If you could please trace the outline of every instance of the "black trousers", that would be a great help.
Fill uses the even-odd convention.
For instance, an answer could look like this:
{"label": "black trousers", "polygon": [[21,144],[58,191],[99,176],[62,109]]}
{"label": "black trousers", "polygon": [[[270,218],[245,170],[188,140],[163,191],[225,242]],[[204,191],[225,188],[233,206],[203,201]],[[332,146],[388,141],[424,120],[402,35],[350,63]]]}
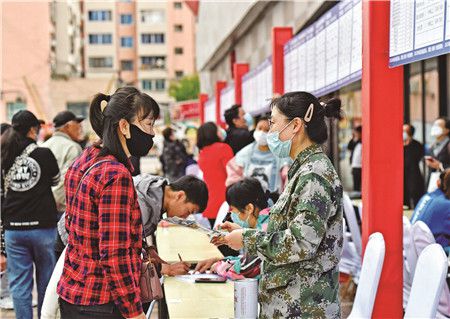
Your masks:
{"label": "black trousers", "polygon": [[354,187],[354,191],[362,192],[361,191],[361,181],[362,169],[360,168],[352,168],[353,182]]}
{"label": "black trousers", "polygon": [[116,305],[112,302],[106,304],[90,306],[75,305],[71,304],[60,298],[58,300],[62,319],[78,319],[93,318],[124,319],[124,318],[119,311]]}

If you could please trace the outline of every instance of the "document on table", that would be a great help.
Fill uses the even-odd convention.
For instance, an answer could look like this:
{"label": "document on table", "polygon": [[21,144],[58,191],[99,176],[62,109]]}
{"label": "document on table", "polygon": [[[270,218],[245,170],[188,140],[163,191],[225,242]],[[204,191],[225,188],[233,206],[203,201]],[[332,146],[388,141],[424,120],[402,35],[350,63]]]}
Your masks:
{"label": "document on table", "polygon": [[175,276],[176,279],[182,281],[191,283],[195,283],[195,280],[198,279],[205,279],[203,278],[215,279],[222,278],[222,277],[216,274],[208,274],[202,273],[204,274],[192,274]]}
{"label": "document on table", "polygon": [[209,229],[199,224],[194,220],[190,220],[184,219],[177,217],[169,217],[164,219],[164,221],[166,221],[172,224],[173,224],[199,230],[203,232],[209,236],[211,238],[218,237],[222,237],[226,235],[227,233],[217,230]]}

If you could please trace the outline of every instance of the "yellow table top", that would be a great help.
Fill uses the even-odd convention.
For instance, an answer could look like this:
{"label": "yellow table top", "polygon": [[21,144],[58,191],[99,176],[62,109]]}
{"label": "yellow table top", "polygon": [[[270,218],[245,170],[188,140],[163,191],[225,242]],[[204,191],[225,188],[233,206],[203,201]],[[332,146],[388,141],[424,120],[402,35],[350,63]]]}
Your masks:
{"label": "yellow table top", "polygon": [[215,245],[211,244],[207,235],[198,230],[180,226],[171,226],[169,227],[158,227],[156,234],[156,240],[159,256],[164,260],[170,263],[178,262],[179,260],[178,254],[180,254],[183,260],[187,262],[194,263],[206,259],[214,257],[223,258],[223,256]]}
{"label": "yellow table top", "polygon": [[209,283],[192,283],[184,281],[175,277],[165,277],[164,282],[164,286],[169,315],[171,319],[176,318],[234,318],[234,286],[233,282],[213,284]]}

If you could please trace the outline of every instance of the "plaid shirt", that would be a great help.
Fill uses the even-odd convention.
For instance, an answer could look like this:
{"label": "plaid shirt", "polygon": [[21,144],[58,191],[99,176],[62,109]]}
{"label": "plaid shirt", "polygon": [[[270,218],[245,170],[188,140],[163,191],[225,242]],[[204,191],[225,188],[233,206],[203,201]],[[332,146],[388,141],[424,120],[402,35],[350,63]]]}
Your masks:
{"label": "plaid shirt", "polygon": [[[141,265],[142,233],[141,215],[130,171],[112,156],[108,156],[104,158],[96,158],[99,152],[99,148],[91,147],[84,151],[80,157],[76,159],[67,172],[65,182],[67,207],[66,212],[66,227],[69,232],[68,243],[63,272],[57,287],[57,291],[61,298],[72,304],[79,305],[99,305],[114,301],[123,316],[127,318],[134,317],[142,313],[139,283]],[[74,198],[77,187],[85,171],[96,162],[108,158],[111,162],[102,163],[92,169],[84,179],[76,198]]]}

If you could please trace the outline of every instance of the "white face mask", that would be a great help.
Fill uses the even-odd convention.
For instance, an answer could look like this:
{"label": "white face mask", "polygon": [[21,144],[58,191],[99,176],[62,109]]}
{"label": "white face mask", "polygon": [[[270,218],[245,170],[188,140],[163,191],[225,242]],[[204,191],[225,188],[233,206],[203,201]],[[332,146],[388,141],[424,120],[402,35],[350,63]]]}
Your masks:
{"label": "white face mask", "polygon": [[403,132],[403,141],[407,141],[409,137],[407,133],[405,132]]}
{"label": "white face mask", "polygon": [[267,144],[267,133],[263,131],[259,130],[255,130],[253,136],[257,144],[262,146],[266,146]]}
{"label": "white face mask", "polygon": [[430,136],[431,135],[433,137],[438,137],[442,135],[443,134],[443,130],[442,127],[441,127],[437,125],[433,125],[431,128]]}

